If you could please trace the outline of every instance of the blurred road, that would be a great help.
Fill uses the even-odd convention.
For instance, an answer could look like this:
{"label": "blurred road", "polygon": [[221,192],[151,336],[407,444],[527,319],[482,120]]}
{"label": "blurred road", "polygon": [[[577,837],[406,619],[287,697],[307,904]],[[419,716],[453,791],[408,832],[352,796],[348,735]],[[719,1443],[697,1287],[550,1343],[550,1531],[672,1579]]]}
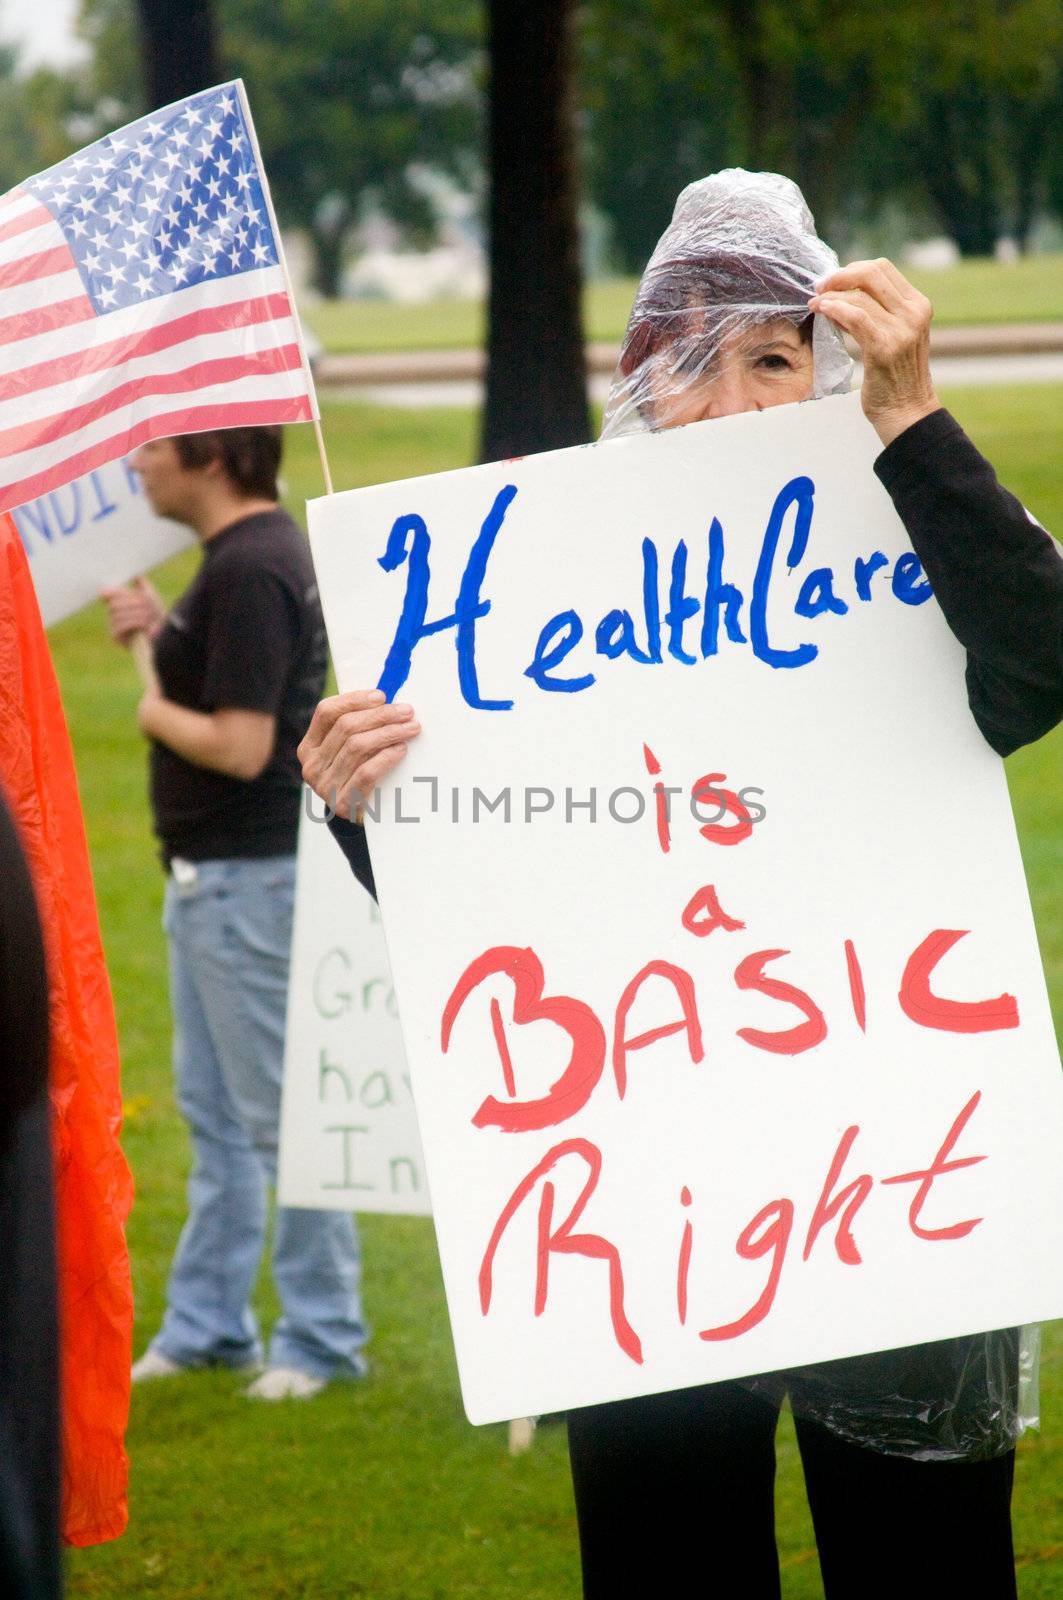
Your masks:
{"label": "blurred road", "polygon": [[[1062,352],[1037,355],[986,357],[944,357],[931,363],[935,382],[943,387],[950,386],[1063,382],[1063,356]],[[350,384],[318,384],[330,400],[359,400],[381,405],[418,408],[439,406],[474,407],[482,403],[483,387],[481,380],[464,378],[448,381],[373,383],[365,386]],[[608,393],[610,380],[604,376],[592,375],[588,381],[592,401],[603,403]]]}
{"label": "blurred road", "polygon": [[[359,399],[380,404],[413,407],[451,406],[472,407],[482,403],[484,358],[480,349],[362,355],[322,355],[313,363],[318,385],[333,400]],[[1018,324],[983,327],[949,327],[933,331],[931,353],[933,375],[940,386],[1052,383],[1063,381],[1063,324]],[[588,380],[591,399],[600,403],[606,396],[618,353],[616,345],[594,344],[588,347]]]}

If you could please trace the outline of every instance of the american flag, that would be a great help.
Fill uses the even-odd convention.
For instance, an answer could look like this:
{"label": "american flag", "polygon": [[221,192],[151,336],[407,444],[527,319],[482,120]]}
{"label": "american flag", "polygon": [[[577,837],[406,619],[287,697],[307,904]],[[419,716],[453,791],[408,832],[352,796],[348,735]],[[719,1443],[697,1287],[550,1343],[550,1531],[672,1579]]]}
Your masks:
{"label": "american flag", "polygon": [[317,415],[312,383],[289,290],[273,213],[242,83],[237,81],[188,98],[109,135],[0,197],[0,512],[36,498],[156,437],[223,427],[310,420]]}

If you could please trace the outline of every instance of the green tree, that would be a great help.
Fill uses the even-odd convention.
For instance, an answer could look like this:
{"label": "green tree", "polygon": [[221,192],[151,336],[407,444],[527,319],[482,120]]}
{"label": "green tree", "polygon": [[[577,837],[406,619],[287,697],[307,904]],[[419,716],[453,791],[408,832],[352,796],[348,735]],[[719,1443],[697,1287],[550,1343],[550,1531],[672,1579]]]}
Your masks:
{"label": "green tree", "polygon": [[[434,210],[410,172],[421,162],[471,182],[476,169],[483,20],[478,0],[284,0],[227,0],[217,8],[219,77],[244,77],[271,185],[282,220],[306,230],[314,245],[317,287],[328,296],[337,294],[347,234],[370,198],[414,240],[428,242],[435,227]],[[133,0],[83,0],[81,29],[93,49],[91,97],[133,116],[149,108],[133,38]],[[169,0],[139,0],[154,6],[165,22]],[[198,9],[203,0],[181,0]]]}
{"label": "green tree", "polygon": [[222,50],[232,72],[240,71],[247,83],[265,161],[282,215],[307,230],[315,246],[318,288],[327,296],[337,293],[346,224],[357,217],[369,196],[414,239],[430,240],[435,220],[432,206],[411,175],[418,162],[468,179],[476,165],[479,101],[477,77],[483,23],[475,0],[291,0],[227,0]]}
{"label": "green tree", "polygon": [[17,51],[0,44],[0,193],[60,160],[73,151],[79,141],[70,127],[76,116],[78,102],[73,86],[66,77],[46,68],[40,68],[26,76],[19,76]]}
{"label": "green tree", "polygon": [[623,265],[639,264],[667,215],[667,198],[698,173],[729,163],[781,170],[799,182],[824,232],[844,237],[852,223],[892,193],[929,206],[964,254],[989,252],[1004,229],[1025,240],[1038,205],[1058,192],[1056,148],[1063,51],[1063,10],[1057,0],[920,0],[653,0],[588,0],[586,33],[589,169],[595,198],[612,220]]}
{"label": "green tree", "polygon": [[740,88],[726,45],[726,31],[717,7],[671,0],[595,0],[584,9],[581,45],[582,82],[585,117],[585,159],[591,196],[609,220],[615,266],[632,273],[641,269],[671,215],[678,191],[687,183],[733,161],[740,142]]}
{"label": "green tree", "polygon": [[914,0],[905,0],[868,21],[876,44],[873,113],[881,139],[891,140],[896,181],[918,179],[944,227],[964,255],[988,254],[1005,230],[1025,242],[1037,207],[1045,199],[1047,159],[1055,142],[1053,124],[1063,62],[1063,14],[1056,0],[946,0],[931,12]]}

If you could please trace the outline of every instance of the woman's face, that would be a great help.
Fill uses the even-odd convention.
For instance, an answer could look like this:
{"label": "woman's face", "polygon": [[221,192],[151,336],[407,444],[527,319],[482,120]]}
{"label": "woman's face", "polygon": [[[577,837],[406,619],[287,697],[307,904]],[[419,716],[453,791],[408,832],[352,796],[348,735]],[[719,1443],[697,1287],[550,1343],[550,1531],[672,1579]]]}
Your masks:
{"label": "woman's face", "polygon": [[[681,357],[680,347],[674,346],[675,355],[671,361],[667,349],[653,365],[650,378],[652,425],[655,431],[811,398],[813,383],[813,356],[811,343],[802,339],[799,329],[782,317],[726,336],[713,356],[692,377],[675,368]],[[689,335],[683,339],[682,353],[689,342]]]}

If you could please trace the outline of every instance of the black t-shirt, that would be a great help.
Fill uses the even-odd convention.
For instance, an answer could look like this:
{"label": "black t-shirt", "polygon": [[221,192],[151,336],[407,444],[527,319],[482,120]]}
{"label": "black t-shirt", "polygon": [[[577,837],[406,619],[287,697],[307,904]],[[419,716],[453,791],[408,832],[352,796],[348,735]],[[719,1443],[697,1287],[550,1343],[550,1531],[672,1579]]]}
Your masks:
{"label": "black t-shirt", "polygon": [[273,753],[262,775],[250,782],[197,766],[155,740],[150,748],[150,792],[156,830],[166,863],[175,856],[191,860],[262,857],[295,852],[302,779],[295,752],[324,688],[327,654],[324,626],[308,545],[294,520],[280,508],[242,518],[206,542],[198,575],[172,609],[155,643],[155,665],[163,695],[181,706],[205,713],[235,709],[274,714],[278,723]]}

